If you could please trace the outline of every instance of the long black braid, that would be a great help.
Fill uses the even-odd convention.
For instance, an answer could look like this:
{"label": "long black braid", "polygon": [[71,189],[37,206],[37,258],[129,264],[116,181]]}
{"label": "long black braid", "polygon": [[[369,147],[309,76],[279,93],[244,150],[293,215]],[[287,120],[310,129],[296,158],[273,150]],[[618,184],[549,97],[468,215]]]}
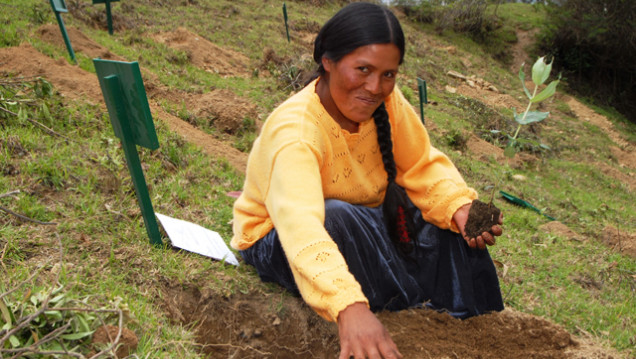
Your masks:
{"label": "long black braid", "polygon": [[377,131],[378,141],[385,169],[388,175],[388,184],[383,205],[383,212],[389,236],[391,240],[402,255],[410,253],[415,247],[415,234],[412,210],[408,203],[408,197],[404,189],[396,183],[396,179],[397,173],[396,164],[394,160],[391,136],[391,128],[387,111],[383,102],[373,114],[374,121],[376,125]]}
{"label": "long black braid", "polygon": [[[327,58],[337,63],[345,56],[360,47],[372,44],[395,44],[400,52],[400,65],[403,61],[405,50],[405,43],[404,34],[398,19],[387,7],[367,2],[354,2],[347,5],[331,18],[320,30],[315,40],[313,57],[318,67],[316,73],[308,79],[307,84],[319,76],[325,75],[325,70],[322,65],[322,59]],[[373,114],[378,134],[378,139],[385,169],[388,174],[388,185],[383,206],[384,216],[390,237],[402,254],[410,253],[414,245],[414,230],[413,217],[409,210],[407,193],[395,181],[397,174],[396,165],[393,157],[390,125],[384,103]]]}

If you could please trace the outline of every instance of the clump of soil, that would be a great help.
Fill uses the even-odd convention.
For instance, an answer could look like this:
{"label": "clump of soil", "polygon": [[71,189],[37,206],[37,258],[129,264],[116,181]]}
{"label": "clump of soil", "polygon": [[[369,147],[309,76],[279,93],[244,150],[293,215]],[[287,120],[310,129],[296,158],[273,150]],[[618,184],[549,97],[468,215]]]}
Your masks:
{"label": "clump of soil", "polygon": [[[94,344],[100,346],[106,346],[114,344],[118,344],[117,346],[116,353],[117,357],[122,358],[128,356],[136,350],[138,343],[138,339],[135,333],[126,328],[121,328],[121,333],[119,337],[120,329],[119,327],[108,325],[100,327],[94,332],[92,340]],[[116,338],[119,340],[115,343]]]}
{"label": "clump of soil", "polygon": [[500,211],[498,208],[491,203],[485,203],[479,200],[474,200],[470,208],[468,220],[465,227],[465,232],[469,238],[475,238],[485,232],[489,232],[492,228],[492,226],[499,223]]}

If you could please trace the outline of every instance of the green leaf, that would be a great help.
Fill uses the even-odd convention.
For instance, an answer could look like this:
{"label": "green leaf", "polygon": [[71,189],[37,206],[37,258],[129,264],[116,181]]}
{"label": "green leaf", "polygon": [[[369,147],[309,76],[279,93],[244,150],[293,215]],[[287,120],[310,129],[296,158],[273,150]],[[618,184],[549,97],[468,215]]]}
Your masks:
{"label": "green leaf", "polygon": [[559,82],[559,80],[555,80],[550,83],[547,87],[534,97],[530,99],[530,102],[535,103],[542,101],[553,95]]}
{"label": "green leaf", "polygon": [[5,303],[4,299],[0,299],[0,311],[2,315],[3,322],[7,324],[11,325],[12,321],[11,315]]}
{"label": "green leaf", "polygon": [[65,294],[61,294],[49,300],[49,303],[54,304],[58,302],[64,298],[65,296]]}
{"label": "green leaf", "polygon": [[45,311],[44,314],[46,315],[47,319],[50,318],[56,321],[60,321],[64,318],[63,317],[60,311]]}
{"label": "green leaf", "polygon": [[72,351],[68,348],[63,348],[59,341],[56,341],[52,342],[46,343],[47,345],[43,348],[49,351],[66,351],[70,352]]}
{"label": "green leaf", "polygon": [[519,123],[520,124],[525,125],[530,123],[542,121],[544,119],[549,115],[549,112],[548,112],[529,111],[523,119],[523,114],[519,114],[515,115],[515,121]]}
{"label": "green leaf", "polygon": [[513,158],[517,152],[515,146],[514,148],[514,143],[511,142],[505,149],[504,151],[504,155],[509,158]]}
{"label": "green leaf", "polygon": [[77,315],[76,318],[78,322],[79,329],[83,331],[89,331],[90,329],[90,327],[85,317],[81,315]]}
{"label": "green leaf", "polygon": [[552,63],[546,65],[545,57],[540,57],[533,66],[532,71],[532,80],[536,85],[540,85],[544,83],[548,78],[550,74],[552,66]]}
{"label": "green leaf", "polygon": [[52,117],[47,105],[45,104],[47,103],[42,103],[42,107],[41,105],[42,111],[46,119],[51,120],[52,120]]}
{"label": "green leaf", "polygon": [[26,111],[24,111],[21,107],[18,112],[18,119],[21,121],[26,121],[27,119],[27,115]]}
{"label": "green leaf", "polygon": [[94,331],[87,331],[85,332],[80,332],[76,333],[68,334],[61,335],[61,338],[67,340],[79,340],[89,336],[93,334]]}
{"label": "green leaf", "polygon": [[12,334],[9,338],[9,340],[13,348],[16,348],[20,346],[21,344],[20,340],[15,336],[13,335]]}
{"label": "green leaf", "polygon": [[519,77],[521,81],[523,89],[525,93],[529,99],[533,97],[532,96],[527,88],[525,84],[525,74],[523,70],[524,64],[522,64],[519,71]]}

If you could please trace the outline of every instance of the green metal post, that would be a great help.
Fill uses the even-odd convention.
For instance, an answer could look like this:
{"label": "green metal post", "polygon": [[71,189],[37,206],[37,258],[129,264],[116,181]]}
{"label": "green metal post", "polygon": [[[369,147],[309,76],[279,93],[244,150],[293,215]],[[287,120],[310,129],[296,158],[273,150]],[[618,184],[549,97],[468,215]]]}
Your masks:
{"label": "green metal post", "polygon": [[147,233],[151,244],[160,246],[162,243],[158,225],[147,188],[144,175],[138,155],[136,146],[133,138],[132,131],[121,96],[122,91],[117,74],[104,77],[106,89],[114,103],[117,110],[117,116],[120,120],[121,132],[122,136],[121,140],[125,155],[128,168],[132,178],[135,190],[144,220]]}
{"label": "green metal post", "polygon": [[113,33],[113,29],[111,11],[111,5],[109,0],[106,0],[106,11],[107,17],[108,31],[111,36]]}
{"label": "green metal post", "polygon": [[427,98],[427,94],[426,83],[423,79],[419,78],[417,78],[419,94],[420,111],[421,115],[421,120],[423,124],[425,124],[424,111],[424,109],[423,105],[428,103]]}
{"label": "green metal post", "polygon": [[62,18],[59,11],[56,9],[56,5],[54,4],[53,0],[50,0],[51,5],[53,9],[59,26],[66,46],[70,56],[71,60],[77,65],[77,61],[67,32]]}
{"label": "green metal post", "polygon": [[111,3],[119,1],[120,0],[93,0],[93,4],[105,4],[106,9],[106,13],[108,29],[109,34],[112,35],[113,33],[112,16],[111,7]]}
{"label": "green metal post", "polygon": [[290,42],[290,38],[288,26],[288,18],[286,4],[284,1],[283,6],[283,12],[285,25],[287,37],[288,42]]}

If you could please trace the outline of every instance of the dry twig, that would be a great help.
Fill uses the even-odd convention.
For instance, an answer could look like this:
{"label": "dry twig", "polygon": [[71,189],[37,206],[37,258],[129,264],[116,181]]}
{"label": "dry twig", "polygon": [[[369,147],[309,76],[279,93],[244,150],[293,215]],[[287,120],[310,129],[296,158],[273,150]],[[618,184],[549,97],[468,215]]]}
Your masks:
{"label": "dry twig", "polygon": [[2,198],[16,195],[17,194],[22,192],[19,190],[15,190],[2,194],[0,194],[0,198]]}
{"label": "dry twig", "polygon": [[58,223],[52,222],[44,222],[22,215],[2,206],[0,206],[0,210],[1,210],[7,213],[15,216],[21,219],[35,223],[43,225],[55,225]]}
{"label": "dry twig", "polygon": [[[50,134],[57,136],[58,136],[64,139],[68,142],[76,142],[70,138],[63,135],[55,131],[41,123],[32,119],[28,118],[26,118],[26,120],[37,126],[41,128]],[[4,111],[17,117],[19,115],[18,114],[12,111],[0,106],[0,110]]]}
{"label": "dry twig", "polygon": [[[73,357],[81,359],[96,359],[107,353],[113,353],[119,343],[122,334],[123,326],[123,312],[120,308],[114,309],[102,309],[75,307],[50,307],[49,302],[56,290],[51,290],[47,295],[42,302],[42,306],[37,311],[30,315],[17,319],[15,328],[0,330],[0,358],[4,358],[3,354],[13,355],[9,358],[21,358],[28,354],[37,354],[47,356],[63,355],[69,357]],[[118,315],[118,332],[114,340],[107,331],[109,337],[110,345],[106,348],[88,358],[82,354],[64,349],[62,350],[40,350],[39,347],[48,342],[55,340],[59,340],[66,330],[71,327],[71,320],[47,334],[27,347],[15,348],[5,348],[4,344],[9,338],[30,325],[31,322],[47,311],[72,312],[109,313]],[[0,300],[19,289],[25,284],[31,282],[49,262],[43,264],[31,276],[18,284],[8,291],[0,294]],[[60,252],[59,261],[63,263],[63,247],[59,235],[57,236],[60,246]],[[97,316],[102,326],[107,325],[101,316]],[[54,281],[59,285],[59,277]],[[82,304],[88,306],[87,304],[80,302]]]}

